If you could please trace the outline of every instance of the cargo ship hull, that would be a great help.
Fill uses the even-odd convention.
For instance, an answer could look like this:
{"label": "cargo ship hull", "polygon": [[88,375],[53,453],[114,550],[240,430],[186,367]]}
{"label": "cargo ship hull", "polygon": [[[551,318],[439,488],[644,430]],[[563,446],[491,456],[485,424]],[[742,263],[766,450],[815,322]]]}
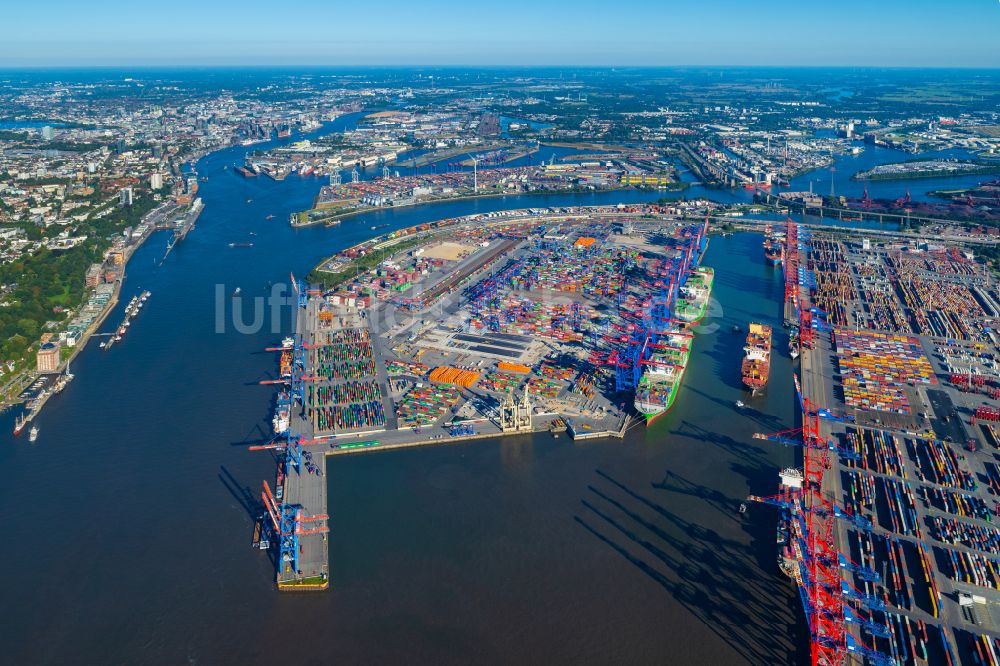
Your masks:
{"label": "cargo ship hull", "polygon": [[714,269],[707,267],[698,267],[691,276],[684,288],[686,295],[680,299],[677,309],[678,318],[690,324],[696,324],[700,322],[707,312],[714,280]]}
{"label": "cargo ship hull", "polygon": [[669,411],[675,402],[686,367],[678,372],[674,378],[665,382],[641,381],[637,391],[637,395],[634,405],[638,413],[642,415],[648,424]]}
{"label": "cargo ship hull", "polygon": [[741,367],[742,381],[754,394],[765,387],[769,378],[772,337],[772,330],[770,326],[751,322],[744,349],[745,353]]}

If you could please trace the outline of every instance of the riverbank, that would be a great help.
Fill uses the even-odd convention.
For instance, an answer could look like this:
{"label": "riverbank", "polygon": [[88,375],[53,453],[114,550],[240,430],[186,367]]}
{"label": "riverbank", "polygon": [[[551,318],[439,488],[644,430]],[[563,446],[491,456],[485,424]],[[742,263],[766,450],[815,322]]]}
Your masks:
{"label": "riverbank", "polygon": [[[331,226],[334,222],[338,223],[346,219],[367,213],[388,209],[397,210],[435,204],[464,202],[485,199],[494,199],[523,196],[546,196],[612,192],[626,190],[637,190],[637,188],[620,187],[622,188],[606,188],[592,189],[570,188],[564,189],[527,192],[511,192],[465,195],[453,197],[429,199],[382,208],[372,207],[353,210],[328,217],[304,222],[299,221],[301,213],[294,214],[290,219],[290,226],[298,228],[322,225]],[[323,209],[314,209],[302,212],[306,214]]]}
{"label": "riverbank", "polygon": [[[27,378],[22,384],[28,386],[43,376],[50,376],[65,373],[74,360],[85,350],[91,338],[95,336],[118,305],[129,265],[136,251],[142,247],[154,234],[162,230],[150,222],[156,217],[164,214],[166,209],[173,204],[167,201],[146,213],[142,218],[142,223],[150,223],[145,233],[139,238],[128,244],[123,250],[123,259],[120,268],[120,273],[113,283],[113,289],[108,301],[72,347],[68,347],[69,352],[65,357],[61,357],[56,370],[50,373],[41,373],[29,366],[23,371]],[[46,390],[36,396],[28,419],[34,419],[54,393]],[[0,405],[9,406],[24,402],[23,389],[16,394],[2,401]]]}
{"label": "riverbank", "polygon": [[[919,160],[890,164],[883,164],[866,171],[860,171],[853,174],[851,179],[855,181],[898,181],[916,179],[928,179],[980,175],[989,175],[1000,173],[1000,165],[975,162],[964,163],[944,161]],[[930,168],[919,168],[924,165]]]}

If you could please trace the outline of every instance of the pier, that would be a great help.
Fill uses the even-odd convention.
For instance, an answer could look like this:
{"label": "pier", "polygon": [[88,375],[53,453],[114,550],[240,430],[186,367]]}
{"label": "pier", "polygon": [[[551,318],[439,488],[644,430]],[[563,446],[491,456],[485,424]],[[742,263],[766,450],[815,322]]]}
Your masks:
{"label": "pier", "polygon": [[[686,332],[681,326],[697,324],[707,311],[713,272],[698,265],[707,244],[707,220],[694,224],[668,216],[619,224],[619,217],[555,214],[486,222],[476,219],[444,230],[426,229],[417,241],[397,248],[377,243],[371,251],[384,251],[378,266],[355,276],[356,285],[314,289],[292,277],[296,292],[293,334],[281,342],[278,377],[261,383],[281,386],[273,420],[275,438],[250,448],[278,453],[278,473],[274,493],[265,485],[261,548],[277,547],[277,587],[284,591],[327,590],[331,580],[328,539],[332,526],[327,498],[327,456],[545,433],[579,442],[603,438],[623,439],[630,428],[671,408],[696,331]],[[656,369],[643,385],[648,366]]]}

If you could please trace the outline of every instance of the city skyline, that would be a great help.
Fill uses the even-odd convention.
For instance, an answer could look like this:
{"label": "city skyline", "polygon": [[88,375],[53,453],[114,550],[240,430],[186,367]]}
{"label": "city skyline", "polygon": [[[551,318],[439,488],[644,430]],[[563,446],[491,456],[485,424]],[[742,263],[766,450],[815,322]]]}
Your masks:
{"label": "city skyline", "polygon": [[18,26],[0,42],[0,67],[177,66],[395,66],[409,64],[433,66],[575,65],[580,66],[854,66],[1000,68],[1000,52],[994,40],[1000,25],[1000,6],[994,2],[967,0],[950,4],[944,12],[938,3],[889,1],[873,7],[855,0],[829,5],[805,5],[784,0],[770,3],[766,12],[749,10],[744,3],[722,0],[710,4],[678,1],[664,3],[632,2],[613,8],[586,0],[569,8],[515,0],[500,7],[455,7],[436,0],[424,3],[383,2],[376,18],[365,5],[340,7],[308,0],[287,13],[270,3],[225,0],[208,6],[187,0],[171,5],[170,12],[115,0],[96,6],[57,0],[47,5],[44,19],[28,4],[6,8],[7,26]]}

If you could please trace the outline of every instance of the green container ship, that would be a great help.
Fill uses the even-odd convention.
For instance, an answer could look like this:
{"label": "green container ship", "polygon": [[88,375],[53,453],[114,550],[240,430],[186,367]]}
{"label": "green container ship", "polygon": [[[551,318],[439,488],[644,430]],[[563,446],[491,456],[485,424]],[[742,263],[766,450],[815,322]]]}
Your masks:
{"label": "green container ship", "polygon": [[[668,411],[674,405],[691,353],[690,347],[692,335],[675,322],[662,334],[660,344],[650,344],[652,353],[644,363],[645,367],[636,390],[634,405],[637,411],[646,418],[647,423]],[[682,289],[677,308],[677,317],[688,326],[699,322],[706,314],[714,280],[714,269],[707,267],[698,267],[692,274]]]}
{"label": "green container ship", "polygon": [[714,279],[714,269],[709,267],[698,267],[690,276],[685,285],[681,289],[681,297],[678,302],[677,309],[678,318],[691,324],[696,324],[703,318],[707,311]]}

